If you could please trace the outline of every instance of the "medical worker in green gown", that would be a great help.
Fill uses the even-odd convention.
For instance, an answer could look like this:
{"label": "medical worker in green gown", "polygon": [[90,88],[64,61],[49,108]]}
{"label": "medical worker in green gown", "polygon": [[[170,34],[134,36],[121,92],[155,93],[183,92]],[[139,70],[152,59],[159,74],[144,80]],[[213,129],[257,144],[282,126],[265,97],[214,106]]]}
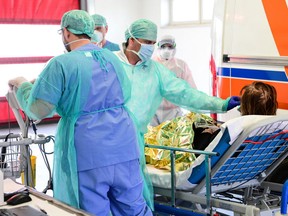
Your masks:
{"label": "medical worker in green gown", "polygon": [[125,103],[130,96],[130,83],[118,58],[109,50],[99,48],[90,41],[94,31],[94,21],[87,12],[79,10],[73,10],[64,14],[61,21],[61,29],[62,39],[68,53],[52,58],[33,85],[21,76],[9,81],[10,87],[17,87],[17,98],[26,114],[32,119],[41,119],[52,115],[56,111],[61,117],[58,127],[54,152],[53,181],[53,190],[55,198],[72,206],[81,208],[95,215],[104,216],[110,215],[110,211],[114,215],[147,215],[152,216],[152,212],[146,203],[142,194],[143,184],[139,163],[139,147],[136,130]]}
{"label": "medical worker in green gown", "polygon": [[131,82],[131,97],[127,104],[128,107],[136,118],[137,126],[141,136],[140,143],[141,165],[145,175],[144,196],[148,204],[151,206],[153,201],[152,186],[149,177],[145,171],[144,139],[143,136],[147,130],[147,126],[155,114],[157,109],[164,98],[176,105],[191,111],[198,112],[225,112],[240,104],[240,98],[235,96],[230,97],[225,100],[215,97],[210,96],[198,90],[194,89],[185,81],[176,77],[176,75],[161,64],[151,59],[154,49],[154,45],[157,40],[157,26],[149,20],[143,19],[139,19],[131,24],[125,32],[125,37],[126,41],[123,45],[122,50],[115,53],[121,61]]}

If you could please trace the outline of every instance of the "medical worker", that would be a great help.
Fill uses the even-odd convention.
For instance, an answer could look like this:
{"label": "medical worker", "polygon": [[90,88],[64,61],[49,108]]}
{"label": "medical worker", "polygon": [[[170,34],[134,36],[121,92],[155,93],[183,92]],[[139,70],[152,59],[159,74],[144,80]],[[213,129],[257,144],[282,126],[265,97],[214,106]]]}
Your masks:
{"label": "medical worker", "polygon": [[[170,35],[164,35],[157,44],[158,48],[157,51],[157,55],[153,57],[153,61],[154,60],[162,64],[170,70],[175,73],[177,77],[187,81],[189,85],[193,88],[197,89],[196,85],[194,81],[193,77],[188,65],[182,60],[175,57],[176,49],[176,45],[175,38]],[[156,126],[160,124],[165,121],[173,119],[179,116],[183,116],[183,112],[181,108],[168,101],[164,98],[157,110],[155,115],[150,123],[152,126]]]}
{"label": "medical worker", "polygon": [[96,33],[98,37],[98,41],[97,42],[100,47],[108,49],[111,51],[119,51],[120,49],[119,45],[110,41],[106,40],[106,35],[108,31],[108,26],[105,17],[102,16],[98,14],[93,14],[92,17],[95,23],[95,35]]}
{"label": "medical worker", "polygon": [[140,133],[140,151],[141,157],[140,161],[143,173],[145,175],[144,196],[150,207],[153,202],[153,196],[151,182],[149,176],[145,171],[144,136],[147,130],[147,126],[155,114],[163,98],[164,98],[176,105],[189,110],[199,112],[225,112],[239,105],[240,98],[235,96],[227,98],[226,100],[219,98],[210,96],[193,88],[185,81],[176,77],[176,75],[161,64],[150,59],[154,50],[154,45],[157,39],[157,26],[149,20],[145,19],[139,19],[131,24],[125,32],[125,37],[126,41],[123,45],[122,50],[114,53],[119,57],[131,82],[132,87],[131,98],[128,100],[127,105],[135,117],[138,129]]}
{"label": "medical worker", "polygon": [[134,124],[124,103],[130,96],[130,84],[121,64],[115,55],[108,50],[99,48],[90,41],[94,31],[94,21],[87,12],[80,10],[73,10],[64,14],[61,21],[61,29],[62,39],[68,53],[56,57],[51,60],[33,84],[21,77],[10,80],[8,85],[17,87],[17,98],[25,112],[33,119],[41,119],[52,115],[56,111],[61,117],[58,127],[54,152],[53,181],[55,198],[72,206],[81,208],[95,215],[104,216],[110,215],[110,210],[113,215],[153,215],[142,196],[143,184],[139,163],[139,148],[137,142],[137,136]]}

